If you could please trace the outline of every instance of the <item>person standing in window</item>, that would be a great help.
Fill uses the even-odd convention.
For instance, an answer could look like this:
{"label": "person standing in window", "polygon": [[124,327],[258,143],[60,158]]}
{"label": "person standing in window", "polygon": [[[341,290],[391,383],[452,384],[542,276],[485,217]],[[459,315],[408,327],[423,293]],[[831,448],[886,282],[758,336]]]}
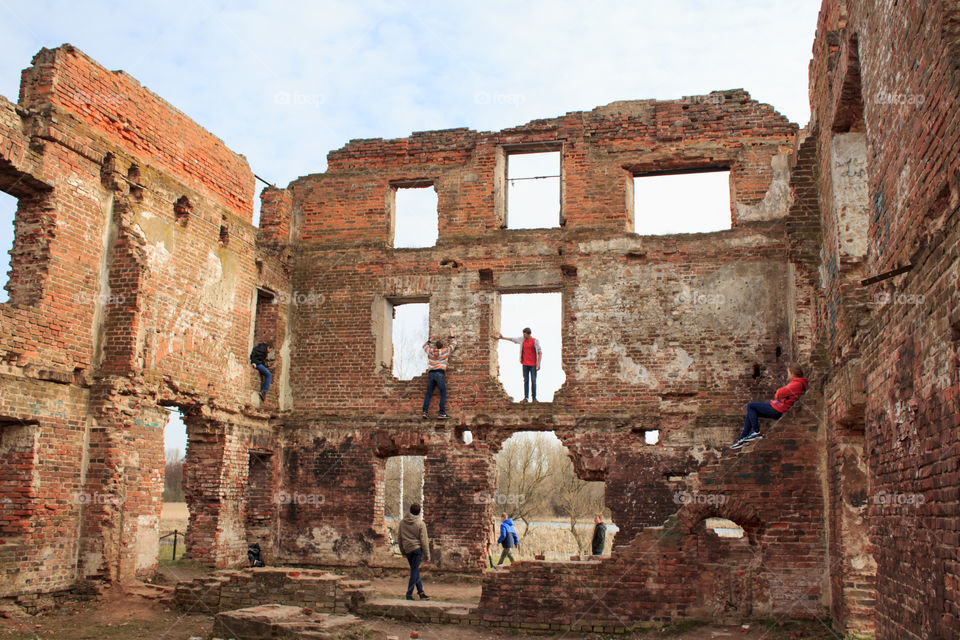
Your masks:
{"label": "person standing in window", "polygon": [[524,382],[524,397],[523,402],[527,402],[529,396],[536,403],[536,385],[537,373],[540,369],[542,357],[542,350],[538,339],[532,337],[531,328],[523,328],[523,337],[511,338],[498,334],[498,339],[505,340],[521,345],[520,356]]}

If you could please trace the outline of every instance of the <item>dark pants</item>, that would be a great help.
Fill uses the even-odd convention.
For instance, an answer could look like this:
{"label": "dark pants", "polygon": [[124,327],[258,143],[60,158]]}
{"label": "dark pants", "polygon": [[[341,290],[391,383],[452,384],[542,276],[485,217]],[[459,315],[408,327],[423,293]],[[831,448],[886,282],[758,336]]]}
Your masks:
{"label": "dark pants", "polygon": [[420,576],[420,567],[422,555],[422,549],[419,548],[406,555],[410,568],[410,575],[406,595],[411,596],[415,586],[419,595],[424,592]]}
{"label": "dark pants", "polygon": [[511,547],[504,547],[501,555],[498,562],[498,566],[503,564],[505,558],[509,558],[511,563],[515,562],[514,558],[511,552]]}
{"label": "dark pants", "polygon": [[783,414],[777,411],[771,406],[770,402],[749,402],[746,406],[746,413],[743,430],[740,437],[741,439],[746,437],[752,433],[759,431],[758,417],[776,419],[780,418]]}
{"label": "dark pants", "polygon": [[[524,399],[530,397],[534,400],[536,400],[536,388],[537,370],[536,365],[522,365],[523,370],[524,388]],[[532,397],[530,394],[531,388],[532,386]]]}
{"label": "dark pants", "polygon": [[447,395],[444,370],[430,370],[428,376],[428,384],[425,399],[423,405],[423,413],[428,412],[430,402],[435,387],[439,389],[440,393],[439,410],[439,414],[444,414]]}
{"label": "dark pants", "polygon": [[268,370],[264,364],[256,364],[256,370],[260,373],[262,381],[261,391],[260,392],[265,395],[268,390],[272,380],[272,373]]}

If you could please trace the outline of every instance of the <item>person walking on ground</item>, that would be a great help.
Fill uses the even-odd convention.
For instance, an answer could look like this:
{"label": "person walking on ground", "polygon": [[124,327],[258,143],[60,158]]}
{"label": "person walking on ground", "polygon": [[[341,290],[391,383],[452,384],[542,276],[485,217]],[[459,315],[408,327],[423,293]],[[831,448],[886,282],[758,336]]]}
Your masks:
{"label": "person walking on ground", "polygon": [[438,418],[445,419],[449,417],[445,411],[447,392],[445,377],[445,372],[447,368],[448,359],[455,349],[457,344],[452,327],[449,330],[448,344],[445,346],[442,340],[435,340],[431,338],[422,346],[428,357],[428,380],[427,389],[422,409],[422,417],[427,419],[430,402],[435,388],[439,389],[440,394]]}
{"label": "person walking on ground", "polygon": [[406,558],[410,567],[410,573],[406,595],[406,600],[413,600],[412,591],[416,588],[420,600],[430,600],[424,591],[420,576],[420,568],[421,562],[430,562],[429,543],[426,526],[420,515],[420,505],[415,503],[410,505],[408,514],[404,516],[398,527],[398,542],[401,552]]}
{"label": "person walking on ground", "polygon": [[497,564],[498,567],[503,564],[505,558],[509,558],[511,563],[516,562],[510,550],[515,547],[519,550],[519,540],[512,519],[505,513],[501,514],[500,534],[497,543],[501,544],[503,548],[501,555]]}
{"label": "person walking on ground", "polygon": [[605,540],[606,526],[604,522],[602,513],[596,513],[594,520],[595,526],[594,528],[592,542],[592,555],[597,556],[603,555]]}
{"label": "person walking on ground", "polygon": [[531,328],[523,328],[523,337],[511,338],[498,334],[498,339],[505,340],[521,345],[520,360],[522,367],[524,386],[524,402],[528,402],[528,397],[532,398],[532,402],[536,402],[536,385],[537,373],[540,369],[542,357],[542,352],[539,340],[532,337]]}
{"label": "person walking on ground", "polygon": [[802,395],[808,387],[808,382],[800,365],[795,363],[789,366],[788,371],[790,376],[787,385],[778,389],[775,394],[774,400],[767,402],[749,402],[746,406],[746,412],[743,429],[739,438],[731,445],[731,449],[738,449],[750,442],[762,438],[757,417],[773,419],[779,419]]}
{"label": "person walking on ground", "polygon": [[264,401],[272,380],[272,373],[266,366],[266,361],[273,346],[272,341],[266,341],[257,344],[252,350],[250,354],[250,359],[251,365],[260,373],[262,385],[259,394],[261,401]]}

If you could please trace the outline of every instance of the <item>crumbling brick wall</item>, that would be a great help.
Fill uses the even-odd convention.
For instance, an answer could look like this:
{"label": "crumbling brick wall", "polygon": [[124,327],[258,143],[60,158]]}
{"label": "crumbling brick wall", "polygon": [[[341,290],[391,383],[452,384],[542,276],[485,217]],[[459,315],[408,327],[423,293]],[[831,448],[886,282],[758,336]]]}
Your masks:
{"label": "crumbling brick wall", "polygon": [[[2,446],[24,463],[2,468],[3,496],[16,501],[16,509],[4,510],[0,595],[63,589],[85,577],[127,580],[155,568],[164,461],[162,436],[167,417],[160,405],[182,407],[191,419],[234,432],[235,448],[220,456],[220,473],[234,489],[221,495],[199,486],[192,508],[199,511],[222,502],[206,522],[221,540],[204,556],[203,535],[198,534],[197,558],[222,565],[244,561],[243,508],[248,446],[274,447],[273,437],[258,437],[268,416],[255,406],[256,375],[246,362],[254,332],[256,287],[286,288],[279,256],[257,254],[252,217],[253,176],[245,160],[123,72],[109,72],[72,46],[41,51],[23,75],[19,105],[0,100],[0,188],[19,198],[7,303],[0,305],[0,353]],[[286,308],[278,310],[278,340],[284,341]]]}
{"label": "crumbling brick wall", "polygon": [[[957,595],[957,508],[958,332],[957,179],[960,130],[955,115],[959,88],[956,2],[930,2],[920,11],[912,4],[825,1],[821,11],[811,67],[812,132],[817,138],[823,252],[817,335],[834,364],[825,380],[825,413],[833,612],[842,628],[883,638],[956,637],[960,632],[960,599]],[[851,217],[854,201],[837,192],[850,184],[854,167],[864,211]],[[844,148],[859,135],[863,150],[860,164],[843,159]],[[859,280],[911,264],[909,272],[864,286]]]}

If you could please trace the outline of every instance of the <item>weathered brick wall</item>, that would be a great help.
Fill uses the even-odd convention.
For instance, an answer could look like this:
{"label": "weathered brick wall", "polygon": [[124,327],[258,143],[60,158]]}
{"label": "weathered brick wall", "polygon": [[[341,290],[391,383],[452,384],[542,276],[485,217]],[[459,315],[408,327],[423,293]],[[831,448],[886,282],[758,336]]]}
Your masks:
{"label": "weathered brick wall", "polygon": [[[163,430],[167,417],[158,405],[176,405],[230,433],[228,451],[215,454],[220,495],[192,492],[194,511],[213,510],[213,517],[192,524],[197,532],[208,522],[213,530],[197,534],[198,557],[220,566],[245,561],[244,501],[248,446],[274,447],[272,437],[258,436],[268,415],[255,407],[258,377],[246,361],[254,334],[256,285],[286,290],[282,255],[258,255],[252,219],[253,177],[246,160],[122,72],[109,72],[69,45],[40,52],[24,73],[19,106],[0,101],[0,188],[19,198],[7,304],[0,305],[0,375],[5,376],[0,422],[36,424],[32,448],[26,435],[5,432],[11,452],[30,460],[11,477],[4,466],[4,483],[26,481],[16,509],[4,515],[3,562],[3,594],[61,589],[84,577],[126,580],[156,567],[160,500],[163,484]],[[284,343],[287,307],[279,304],[273,320],[279,343]],[[188,198],[190,213],[178,216],[173,203]],[[50,410],[46,397],[61,403]],[[214,541],[204,549],[205,535]]]}
{"label": "weathered brick wall", "polygon": [[[816,331],[835,364],[824,384],[833,610],[840,626],[884,638],[956,637],[960,632],[960,599],[957,592],[957,494],[958,336],[957,176],[960,130],[955,107],[959,95],[957,9],[955,2],[905,3],[825,1],[821,12],[811,68],[811,98],[818,149],[820,203],[824,244],[822,254],[822,293]],[[857,187],[865,204],[864,224],[849,225],[852,201],[837,193],[850,181],[850,164],[839,163],[848,132],[863,133],[866,152]],[[911,272],[870,286],[859,286],[858,279],[912,263]],[[848,255],[859,244],[865,254],[859,262]]]}
{"label": "weathered brick wall", "polygon": [[[694,474],[688,474],[676,488],[685,497],[665,526],[643,529],[624,545],[619,540],[611,556],[598,562],[562,563],[526,562],[511,566],[507,571],[485,574],[480,613],[485,621],[501,624],[523,621],[566,624],[576,628],[629,627],[639,622],[702,617],[740,619],[745,616],[771,616],[812,617],[822,612],[825,559],[823,504],[817,452],[819,396],[813,391],[763,439],[737,455],[728,453],[719,459],[711,452]],[[709,517],[729,518],[744,528],[744,539],[724,539],[707,531],[704,520]]]}

